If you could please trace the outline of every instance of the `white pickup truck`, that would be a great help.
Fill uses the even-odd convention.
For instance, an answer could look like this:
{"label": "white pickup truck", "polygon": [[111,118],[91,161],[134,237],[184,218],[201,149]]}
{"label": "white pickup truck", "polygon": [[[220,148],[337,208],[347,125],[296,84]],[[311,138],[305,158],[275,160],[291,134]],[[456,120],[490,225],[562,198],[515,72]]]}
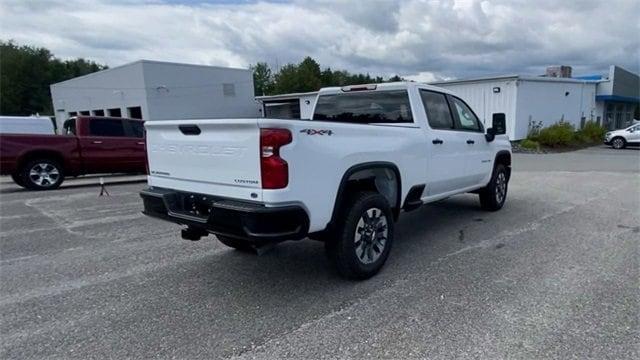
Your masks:
{"label": "white pickup truck", "polygon": [[420,83],[402,82],[325,88],[319,91],[312,120],[270,119],[266,118],[157,121],[145,122],[149,168],[148,189],[141,192],[145,214],[183,225],[182,238],[198,241],[202,236],[214,233],[223,244],[242,250],[251,250],[282,241],[309,238],[325,242],[328,256],[343,277],[359,279],[369,278],[378,272],[388,257],[394,237],[394,225],[402,210],[411,211],[421,205],[463,193],[478,193],[482,208],[492,211],[500,209],[505,202],[511,166],[511,145],[505,133],[504,119],[494,118],[491,127],[486,129],[466,103],[449,91]]}

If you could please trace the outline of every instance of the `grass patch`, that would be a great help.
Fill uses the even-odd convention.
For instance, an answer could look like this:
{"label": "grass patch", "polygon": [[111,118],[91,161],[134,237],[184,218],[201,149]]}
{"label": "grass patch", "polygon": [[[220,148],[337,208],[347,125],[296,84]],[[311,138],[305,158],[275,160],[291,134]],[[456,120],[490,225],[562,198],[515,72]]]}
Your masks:
{"label": "grass patch", "polygon": [[539,150],[542,148],[549,148],[561,150],[564,149],[575,149],[600,143],[606,133],[606,129],[598,124],[594,121],[587,121],[581,129],[576,131],[575,127],[570,123],[562,120],[547,127],[542,127],[541,122],[535,123],[530,122],[528,134],[527,138],[521,141],[519,145],[524,149]]}
{"label": "grass patch", "polygon": [[529,139],[524,139],[519,143],[520,147],[525,148],[523,149],[539,150],[540,148],[540,144],[536,141]]}
{"label": "grass patch", "polygon": [[598,124],[594,121],[587,121],[582,129],[579,130],[575,135],[580,138],[580,141],[590,143],[598,143],[602,141],[606,132],[606,129]]}
{"label": "grass patch", "polygon": [[557,123],[541,129],[538,134],[536,139],[533,141],[538,141],[541,145],[554,148],[559,147],[565,147],[570,145],[574,142],[575,136],[575,130],[572,124],[564,121],[561,121]]}

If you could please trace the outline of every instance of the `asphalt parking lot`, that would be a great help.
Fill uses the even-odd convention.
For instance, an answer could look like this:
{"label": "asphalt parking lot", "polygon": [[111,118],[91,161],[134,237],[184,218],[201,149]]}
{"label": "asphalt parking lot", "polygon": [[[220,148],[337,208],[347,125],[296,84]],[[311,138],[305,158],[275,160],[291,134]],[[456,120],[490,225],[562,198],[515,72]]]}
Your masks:
{"label": "asphalt parking lot", "polygon": [[0,282],[1,355],[2,359],[83,358],[305,358],[515,358],[638,359],[640,292],[640,150],[615,151],[601,146],[571,153],[540,155],[514,154],[514,170],[505,209],[495,213],[480,211],[476,195],[458,196],[404,215],[397,225],[396,241],[388,263],[379,275],[365,282],[342,281],[328,266],[321,243],[309,241],[283,243],[260,257],[227,249],[212,236],[195,243],[181,240],[176,226],[142,216],[138,193],[145,185],[141,182],[108,185],[110,197],[98,197],[99,189],[90,182],[70,185],[52,192],[26,192],[7,182],[0,184]]}

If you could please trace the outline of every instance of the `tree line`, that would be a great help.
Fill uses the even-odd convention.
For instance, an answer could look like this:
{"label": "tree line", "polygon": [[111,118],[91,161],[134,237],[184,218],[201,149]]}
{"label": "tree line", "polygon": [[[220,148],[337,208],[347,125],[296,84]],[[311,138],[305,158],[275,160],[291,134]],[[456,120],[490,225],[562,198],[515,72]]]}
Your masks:
{"label": "tree line", "polygon": [[370,83],[377,83],[397,81],[401,81],[403,79],[396,75],[386,79],[379,76],[372,77],[368,74],[352,74],[347,71],[341,70],[333,70],[329,67],[322,69],[317,61],[310,57],[306,57],[298,64],[286,64],[275,73],[266,62],[259,62],[251,67],[253,72],[255,93],[256,96],[300,92],[318,91],[321,87],[334,86],[341,86]]}
{"label": "tree line", "polygon": [[49,85],[83,75],[105,69],[107,66],[80,58],[71,60],[63,60],[56,58],[47,48],[22,45],[18,45],[11,41],[0,41],[0,115],[30,115],[34,114],[53,115],[52,103]]}
{"label": "tree line", "polygon": [[[38,113],[44,115],[54,115],[49,85],[108,68],[109,66],[81,58],[66,60],[57,59],[47,48],[16,44],[12,41],[0,41],[0,115],[32,115]],[[343,70],[321,69],[319,63],[310,57],[306,57],[299,64],[287,64],[274,72],[266,62],[260,62],[250,67],[253,72],[255,95],[267,95],[314,91],[327,86],[340,86],[369,83],[379,83],[387,81],[399,81],[403,79],[396,75],[388,79],[377,76],[373,77],[368,74],[353,74]]]}

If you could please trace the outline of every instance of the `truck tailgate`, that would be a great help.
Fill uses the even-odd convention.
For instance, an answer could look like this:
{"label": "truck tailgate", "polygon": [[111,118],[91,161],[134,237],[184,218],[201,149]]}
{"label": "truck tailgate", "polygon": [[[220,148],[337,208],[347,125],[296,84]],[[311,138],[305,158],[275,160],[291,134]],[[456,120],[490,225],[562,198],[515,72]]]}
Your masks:
{"label": "truck tailgate", "polygon": [[259,155],[260,137],[260,130],[257,124],[257,119],[216,119],[212,120],[149,121],[145,122],[149,167],[149,185],[225,197],[258,201],[262,198]]}

